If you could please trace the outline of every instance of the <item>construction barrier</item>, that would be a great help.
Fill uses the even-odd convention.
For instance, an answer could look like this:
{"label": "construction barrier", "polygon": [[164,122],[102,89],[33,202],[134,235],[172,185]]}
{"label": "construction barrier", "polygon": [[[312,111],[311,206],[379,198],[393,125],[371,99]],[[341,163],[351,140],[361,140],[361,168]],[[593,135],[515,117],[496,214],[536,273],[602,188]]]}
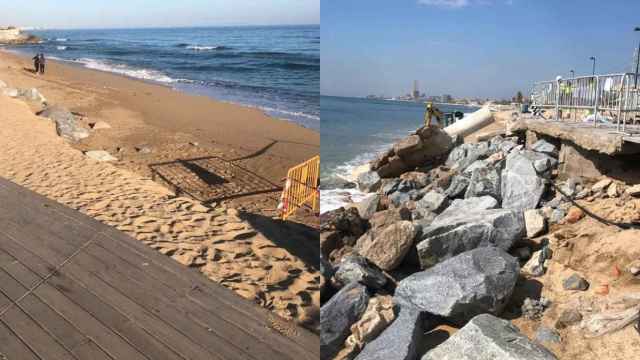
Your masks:
{"label": "construction barrier", "polygon": [[319,192],[318,188],[319,180],[319,174],[320,156],[316,156],[288,170],[288,172],[283,192],[281,198],[280,208],[282,215],[282,219],[285,220],[301,207],[307,204],[312,208],[315,213],[319,213]]}

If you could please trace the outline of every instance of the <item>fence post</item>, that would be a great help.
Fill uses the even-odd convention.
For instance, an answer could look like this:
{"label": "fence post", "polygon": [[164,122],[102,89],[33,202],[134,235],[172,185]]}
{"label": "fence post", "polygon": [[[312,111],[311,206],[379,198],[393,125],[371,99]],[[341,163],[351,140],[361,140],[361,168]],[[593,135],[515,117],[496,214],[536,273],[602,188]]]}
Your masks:
{"label": "fence post", "polygon": [[559,121],[559,106],[560,88],[560,81],[558,78],[556,81],[556,121]]}
{"label": "fence post", "polygon": [[594,127],[597,127],[597,116],[598,112],[599,92],[599,76],[595,76],[596,81],[595,86],[595,95],[594,114]]}

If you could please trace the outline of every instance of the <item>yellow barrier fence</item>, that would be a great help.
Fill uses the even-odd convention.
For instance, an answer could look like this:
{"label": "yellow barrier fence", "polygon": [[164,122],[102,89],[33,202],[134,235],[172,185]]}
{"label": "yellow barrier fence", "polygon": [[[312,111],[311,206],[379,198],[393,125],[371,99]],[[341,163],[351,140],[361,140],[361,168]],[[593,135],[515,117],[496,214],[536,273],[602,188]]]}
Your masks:
{"label": "yellow barrier fence", "polygon": [[316,156],[290,169],[287,174],[286,183],[282,194],[280,207],[282,214],[282,219],[285,220],[294,213],[299,208],[307,204],[313,209],[315,213],[319,213],[319,194],[318,187],[320,156]]}

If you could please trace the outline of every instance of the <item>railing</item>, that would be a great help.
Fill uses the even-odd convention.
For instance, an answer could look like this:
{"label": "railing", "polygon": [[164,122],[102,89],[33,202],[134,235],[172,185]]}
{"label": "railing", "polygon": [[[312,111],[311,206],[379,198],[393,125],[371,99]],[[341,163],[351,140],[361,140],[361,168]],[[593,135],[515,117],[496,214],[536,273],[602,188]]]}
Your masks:
{"label": "railing", "polygon": [[593,114],[586,117],[588,123],[592,121],[595,128],[600,124],[615,124],[618,132],[625,132],[626,124],[635,122],[636,116],[640,115],[638,87],[636,85],[636,75],[632,73],[617,74],[586,76],[535,83],[531,93],[531,102],[533,106],[555,109],[555,121],[564,120],[565,111],[569,109],[569,117],[573,113],[573,120],[577,121],[577,112],[588,112]]}
{"label": "railing", "polygon": [[282,194],[281,203],[282,219],[285,220],[294,213],[299,208],[308,203],[315,213],[319,213],[319,195],[318,186],[319,172],[320,156],[316,156],[311,159],[290,169],[289,169],[284,190]]}

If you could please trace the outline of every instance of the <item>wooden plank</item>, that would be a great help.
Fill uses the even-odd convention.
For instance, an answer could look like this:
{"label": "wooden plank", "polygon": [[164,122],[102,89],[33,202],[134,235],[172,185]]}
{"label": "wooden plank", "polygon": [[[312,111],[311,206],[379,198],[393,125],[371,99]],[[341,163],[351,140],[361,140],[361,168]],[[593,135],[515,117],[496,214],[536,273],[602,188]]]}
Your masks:
{"label": "wooden plank", "polygon": [[[98,353],[104,350],[112,359],[142,360],[146,358],[132,346],[99,321],[54,288],[45,283],[39,286],[32,294],[47,305],[92,340],[77,346],[82,346],[87,348],[80,351],[88,351],[88,359],[98,359]],[[6,243],[0,234],[0,268],[26,288],[42,279],[7,253],[1,250],[2,246]],[[7,258],[15,259],[10,262],[2,261]]]}
{"label": "wooden plank", "polygon": [[[137,269],[137,272],[146,274],[172,288],[176,294],[186,294],[187,299],[196,303],[207,312],[217,314],[226,320],[234,323],[249,331],[256,340],[270,344],[277,349],[286,349],[286,354],[281,358],[302,359],[319,359],[319,338],[305,329],[289,324],[297,335],[285,336],[269,328],[270,324],[268,320],[270,315],[266,309],[259,308],[254,304],[244,299],[240,298],[230,290],[207,279],[198,272],[185,272],[183,266],[172,259],[157,252],[149,253],[149,247],[116,231],[107,231],[109,237],[100,237],[96,244],[121,257]],[[114,237],[121,237],[117,241]]]}
{"label": "wooden plank", "polygon": [[[95,273],[104,280],[119,288],[138,303],[146,307],[161,310],[166,319],[184,332],[188,331],[191,338],[212,350],[218,348],[218,352],[226,359],[243,358],[257,358],[253,354],[260,354],[259,359],[282,359],[284,355],[282,351],[274,348],[269,344],[255,339],[255,335],[248,331],[239,327],[236,323],[214,313],[206,311],[173,288],[151,277],[112,253],[96,245],[86,248],[85,253],[91,255],[94,261],[83,266]],[[115,270],[109,271],[104,264],[117,264]],[[95,243],[101,243],[105,236],[101,235]],[[220,350],[220,347],[230,348],[228,354],[226,349]],[[219,313],[223,313],[227,309],[220,309]],[[227,315],[234,316],[235,311]],[[128,276],[135,273],[133,277]]]}
{"label": "wooden plank", "polygon": [[[80,284],[67,277],[58,275],[36,289],[35,293],[45,296],[49,287],[63,294],[125,340],[151,359],[178,359],[183,358],[170,348],[160,342],[123,314],[109,304],[104,302]],[[20,260],[35,273],[41,277],[45,277],[52,266],[43,259],[37,256],[13,241],[8,241],[3,244],[4,249]]]}
{"label": "wooden plank", "polygon": [[49,307],[33,294],[22,297],[27,290],[4,271],[0,271],[0,293],[15,302],[17,307],[25,313],[28,317],[48,334],[65,349],[80,359],[94,359],[98,360],[103,359],[107,360],[112,358],[95,346],[91,346],[92,340],[83,334],[77,329]]}
{"label": "wooden plank", "polygon": [[[213,314],[225,321],[235,324],[242,329],[248,330],[258,342],[271,345],[273,349],[280,349],[288,355],[282,358],[310,359],[319,357],[319,341],[318,336],[298,327],[288,326],[292,330],[287,337],[270,329],[273,315],[267,311],[246,300],[241,298],[229,290],[208,280],[198,272],[188,269],[169,258],[149,248],[144,244],[81,214],[37,196],[31,196],[26,204],[31,213],[31,217],[39,218],[56,216],[70,220],[66,227],[54,229],[55,234],[71,230],[77,235],[99,232],[109,233],[109,237],[100,240],[99,246],[126,260],[129,265],[134,265],[137,270],[169,287],[175,296],[172,300],[181,307],[192,308],[194,302],[199,308],[193,308],[191,313],[201,318],[205,314]],[[3,197],[2,188],[16,187],[21,196],[13,197],[12,202],[16,202],[18,197],[22,199],[21,204],[25,204],[24,197],[31,192],[10,184],[4,183],[0,180],[0,197]],[[67,241],[72,238],[70,246],[60,248],[65,254],[79,247],[78,236],[63,238]],[[42,224],[48,227],[55,224]],[[23,213],[18,216],[28,216]],[[14,213],[6,216],[16,216]],[[38,216],[32,212],[38,212]],[[145,266],[140,265],[144,262]]]}
{"label": "wooden plank", "polygon": [[[37,354],[37,356],[43,359],[77,359],[52,337],[41,328],[19,308],[16,306],[12,306],[4,311],[0,317],[0,321],[3,323]],[[6,296],[0,293],[0,298],[7,300]]]}
{"label": "wooden plank", "polygon": [[[187,337],[161,318],[161,314],[156,315],[150,309],[146,309],[133,301],[125,294],[119,291],[92,273],[73,263],[83,254],[81,252],[69,262],[54,276],[47,281],[54,286],[58,285],[56,279],[66,276],[75,281],[92,293],[124,314],[128,318],[144,329],[148,334],[152,335],[165,345],[186,358],[203,359],[217,358],[216,354],[207,351],[201,346]],[[56,234],[56,224],[52,224],[46,229],[35,226],[28,226],[29,237],[22,239],[22,244],[50,264],[53,269],[56,265],[50,263],[59,264],[66,260],[70,249],[74,248]],[[0,229],[14,240],[19,235],[15,233],[16,228],[10,221],[0,218]]]}
{"label": "wooden plank", "polygon": [[21,341],[4,323],[0,322],[0,359],[17,359],[19,354],[19,359],[30,360],[38,360],[37,356],[32,352],[30,348]]}

